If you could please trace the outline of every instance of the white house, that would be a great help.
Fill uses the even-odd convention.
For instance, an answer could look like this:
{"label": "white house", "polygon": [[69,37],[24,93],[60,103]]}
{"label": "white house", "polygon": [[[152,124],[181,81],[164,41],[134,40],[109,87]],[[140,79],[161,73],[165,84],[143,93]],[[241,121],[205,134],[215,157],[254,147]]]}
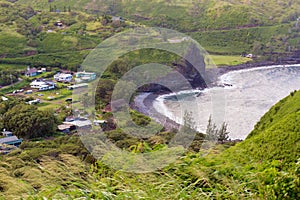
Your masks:
{"label": "white house", "polygon": [[59,82],[71,82],[73,77],[71,74],[59,73],[55,75],[54,76],[54,80],[58,81]]}
{"label": "white house", "polygon": [[41,91],[50,90],[55,88],[55,83],[48,81],[35,80],[30,84],[31,88],[39,89]]}

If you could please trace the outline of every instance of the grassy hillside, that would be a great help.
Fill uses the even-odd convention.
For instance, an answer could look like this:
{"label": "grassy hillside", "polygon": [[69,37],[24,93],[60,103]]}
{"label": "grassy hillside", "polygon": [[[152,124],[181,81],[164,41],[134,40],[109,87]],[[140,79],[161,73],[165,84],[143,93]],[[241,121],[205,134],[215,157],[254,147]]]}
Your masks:
{"label": "grassy hillside", "polygon": [[292,92],[289,97],[287,97],[272,107],[270,111],[264,115],[256,126],[254,130],[249,134],[246,141],[234,147],[239,151],[240,157],[247,155],[253,159],[259,161],[266,160],[270,160],[274,159],[289,163],[294,162],[299,158],[300,150],[300,107],[300,92]]}
{"label": "grassy hillside", "polygon": [[[50,66],[68,68],[76,70],[88,53],[92,49],[104,39],[133,26],[129,21],[121,25],[112,23],[102,15],[108,13],[114,15],[120,15],[132,21],[150,26],[159,26],[178,30],[187,34],[195,39],[208,51],[213,54],[228,55],[239,55],[243,53],[252,53],[265,56],[270,59],[276,59],[272,53],[277,52],[281,53],[297,49],[300,41],[299,32],[296,22],[298,15],[297,11],[299,7],[298,1],[289,1],[289,3],[271,1],[267,2],[259,1],[216,1],[210,0],[188,1],[135,1],[103,0],[59,1],[29,0],[10,1],[0,0],[0,32],[0,43],[2,47],[0,51],[0,64],[15,66],[16,65]],[[229,58],[224,60],[217,59],[216,64],[240,64],[234,60],[241,60],[235,58],[231,61],[227,62]],[[58,21],[63,21],[63,26],[59,27],[54,24]]]}
{"label": "grassy hillside", "polygon": [[[0,166],[1,176],[0,187],[1,191],[0,198],[9,199],[22,197],[28,199],[54,198],[59,199],[65,198],[72,199],[81,197],[97,199],[238,199],[299,199],[300,175],[300,162],[299,139],[300,127],[299,122],[300,92],[294,92],[288,97],[276,104],[261,120],[246,140],[232,147],[227,144],[217,146],[207,155],[203,158],[203,152],[196,153],[192,152],[185,153],[178,161],[154,173],[142,174],[133,174],[111,169],[100,161],[95,162],[81,144],[79,138],[66,136],[51,140],[26,142],[22,144],[21,149],[1,157]],[[18,189],[14,186],[18,185]]]}
{"label": "grassy hillside", "polygon": [[[1,47],[0,52],[0,64],[15,66],[18,65],[46,66],[69,67],[74,69],[81,64],[84,58],[90,50],[97,46],[104,39],[112,35],[125,29],[130,26],[127,22],[120,24],[113,24],[109,17],[105,18],[102,16],[86,14],[84,12],[66,9],[61,12],[56,12],[52,8],[52,12],[48,9],[40,10],[35,7],[30,7],[31,3],[22,5],[18,2],[12,3],[4,0],[0,0],[0,43]],[[58,25],[58,22],[62,22],[62,25]],[[42,1],[47,3],[47,1]]]}
{"label": "grassy hillside", "polygon": [[181,31],[189,34],[199,41],[209,52],[221,54],[234,54],[238,55],[244,52],[251,52],[257,54],[262,54],[276,52],[281,52],[298,48],[299,44],[299,28],[296,24],[296,20],[300,15],[299,9],[300,5],[298,0],[280,1],[270,0],[266,1],[260,0],[255,1],[253,0],[225,0],[221,1],[217,0],[199,0],[195,1],[189,0],[182,1],[176,0],[171,0],[165,1],[161,0],[147,1],[115,0],[85,0],[77,1],[73,0],[65,1],[52,1],[50,4],[45,1],[39,0],[30,1],[26,0],[20,0],[16,3],[26,5],[30,2],[33,7],[44,10],[49,10],[50,6],[62,10],[66,7],[70,7],[75,10],[79,10],[91,13],[107,13],[115,15],[120,15],[138,23],[154,26],[164,27]]}

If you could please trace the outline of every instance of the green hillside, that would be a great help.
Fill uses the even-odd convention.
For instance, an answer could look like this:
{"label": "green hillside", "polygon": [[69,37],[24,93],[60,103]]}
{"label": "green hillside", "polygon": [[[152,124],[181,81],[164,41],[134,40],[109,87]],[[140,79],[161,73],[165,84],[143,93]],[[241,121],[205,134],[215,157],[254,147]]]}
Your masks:
{"label": "green hillside", "polygon": [[156,26],[174,29],[188,34],[193,37],[210,52],[220,54],[233,54],[238,55],[244,52],[251,52],[257,54],[266,54],[276,52],[282,52],[297,49],[299,45],[299,28],[296,24],[296,20],[300,15],[299,11],[300,5],[298,0],[280,1],[270,0],[266,1],[260,0],[225,0],[221,1],[217,0],[198,0],[194,1],[190,0],[181,1],[177,0],[171,0],[165,1],[161,0],[149,1],[115,0],[85,0],[77,1],[73,0],[65,1],[51,1],[50,3],[40,0],[27,1],[29,0],[20,0],[16,3],[26,5],[30,2],[35,9],[49,10],[50,6],[62,10],[69,6],[73,9],[87,12],[100,14],[107,13],[114,15],[120,15],[138,23],[141,23],[150,26]]}
{"label": "green hillside", "polygon": [[228,144],[218,145],[210,151],[208,155],[203,156],[203,152],[187,152],[176,162],[154,173],[140,174],[134,174],[113,170],[100,161],[95,162],[82,145],[78,137],[63,136],[52,140],[26,142],[22,144],[21,149],[1,157],[0,166],[0,190],[0,198],[7,199],[19,198],[40,199],[44,198],[53,199],[73,199],[77,198],[98,199],[238,199],[300,199],[300,166],[299,135],[300,131],[299,114],[300,103],[299,105],[300,92],[294,92],[288,97],[276,104],[261,120],[246,140],[232,147]]}
{"label": "green hillside", "polygon": [[[58,13],[53,10],[40,10],[27,4],[12,3],[2,0],[0,2],[0,64],[12,64],[12,67],[16,65],[49,66],[68,68],[76,70],[83,60],[86,55],[102,41],[106,38],[126,29],[128,27],[134,25],[131,23],[113,24],[109,16],[90,15],[80,11],[66,9],[62,12]],[[48,3],[47,1],[42,1]]]}
{"label": "green hillside", "polygon": [[242,156],[247,161],[245,155],[249,155],[249,158],[257,161],[268,160],[280,160],[288,163],[295,162],[299,158],[300,150],[300,103],[300,92],[292,92],[290,96],[282,100],[271,108],[271,110],[262,117],[260,121],[255,127],[255,128],[248,136],[247,140],[232,149],[238,149],[241,158]]}

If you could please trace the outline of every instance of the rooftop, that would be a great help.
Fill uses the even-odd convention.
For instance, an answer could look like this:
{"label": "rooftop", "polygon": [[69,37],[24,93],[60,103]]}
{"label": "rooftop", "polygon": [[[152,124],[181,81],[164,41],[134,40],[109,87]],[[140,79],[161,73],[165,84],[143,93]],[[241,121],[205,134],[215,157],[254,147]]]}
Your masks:
{"label": "rooftop", "polygon": [[92,124],[90,120],[73,120],[75,121],[68,122],[64,122],[65,125],[74,125],[80,128],[85,127],[93,125]]}
{"label": "rooftop", "polygon": [[0,140],[0,144],[5,143],[13,142],[19,140],[17,136],[12,136],[8,137],[2,138]]}

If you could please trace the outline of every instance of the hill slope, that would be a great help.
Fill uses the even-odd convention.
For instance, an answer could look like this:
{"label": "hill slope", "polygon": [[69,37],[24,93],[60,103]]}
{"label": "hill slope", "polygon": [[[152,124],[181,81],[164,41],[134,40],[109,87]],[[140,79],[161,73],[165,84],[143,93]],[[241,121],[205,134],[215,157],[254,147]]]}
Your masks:
{"label": "hill slope", "polygon": [[[254,130],[245,141],[229,148],[224,145],[217,146],[204,158],[201,153],[186,153],[181,159],[167,167],[154,173],[142,174],[133,174],[111,169],[99,161],[90,166],[92,159],[80,143],[79,138],[66,136],[52,140],[36,142],[27,142],[22,145],[22,149],[14,152],[1,158],[0,165],[1,176],[0,187],[0,198],[30,197],[41,198],[67,198],[72,199],[81,197],[97,199],[139,199],[143,198],[148,199],[299,199],[300,175],[300,164],[299,137],[300,133],[299,112],[300,92],[295,92],[277,104],[263,117]],[[14,185],[18,185],[21,189],[15,190]]]}
{"label": "hill slope", "polygon": [[256,126],[254,130],[250,133],[245,141],[237,145],[229,151],[232,153],[235,149],[241,157],[248,157],[252,160],[260,161],[265,160],[280,160],[287,163],[296,162],[300,157],[300,92],[292,92],[291,95],[282,100],[271,108],[269,112],[264,115]]}
{"label": "hill slope", "polygon": [[300,4],[298,0],[281,1],[267,0],[269,1],[255,0],[196,0],[198,1],[188,0],[183,1],[175,0],[170,0],[166,1],[160,0],[149,1],[143,0],[138,1],[124,0],[85,0],[77,1],[73,0],[65,1],[52,1],[48,3],[42,0],[35,0],[31,1],[25,0],[19,0],[16,4],[28,5],[29,1],[33,7],[37,9],[49,10],[50,6],[63,10],[69,6],[75,10],[79,10],[91,13],[108,13],[114,15],[120,15],[138,23],[141,23],[150,26],[156,26],[179,30],[189,34],[199,41],[209,52],[221,54],[240,54],[243,52],[251,52],[258,54],[281,52],[297,49],[300,41],[298,32],[299,28],[296,21],[300,14],[299,10]]}

